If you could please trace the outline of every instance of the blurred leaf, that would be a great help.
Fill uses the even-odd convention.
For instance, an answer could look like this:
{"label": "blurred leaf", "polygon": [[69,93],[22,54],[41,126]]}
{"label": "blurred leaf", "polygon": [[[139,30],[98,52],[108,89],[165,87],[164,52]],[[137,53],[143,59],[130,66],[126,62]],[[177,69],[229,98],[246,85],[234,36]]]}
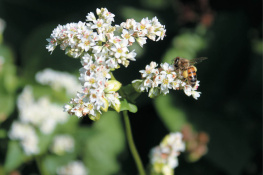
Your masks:
{"label": "blurred leaf", "polygon": [[186,116],[184,112],[174,106],[172,101],[171,96],[167,95],[165,96],[160,96],[154,100],[154,104],[159,115],[159,116],[167,128],[172,132],[176,131],[180,131],[182,126],[187,123]]}
{"label": "blurred leaf", "polygon": [[62,166],[64,166],[71,161],[76,159],[76,154],[66,154],[61,156],[53,155],[49,155],[45,156],[42,162],[42,165],[48,173],[49,174],[56,174],[57,169]]}
{"label": "blurred leaf", "polygon": [[78,71],[81,66],[79,59],[74,59],[67,56],[66,56],[64,51],[61,51],[59,47],[56,48],[54,52],[50,54],[45,47],[46,47],[47,43],[46,39],[49,38],[52,31],[57,25],[58,24],[48,24],[35,29],[27,39],[24,44],[22,50],[22,60],[21,60],[24,72],[24,77],[25,77],[27,81],[34,82],[35,80],[35,74],[39,71],[44,69],[45,68],[50,68],[56,70],[60,70],[72,72],[78,72]]}
{"label": "blurred leaf", "polygon": [[16,76],[16,71],[15,67],[13,63],[13,54],[11,50],[7,47],[3,45],[0,45],[0,56],[2,60],[2,66],[0,63],[0,85],[1,83],[0,90],[0,122],[3,122],[13,110],[15,105],[15,91],[17,88],[18,82],[17,84],[18,80]]}
{"label": "blurred leaf", "polygon": [[[124,133],[123,129],[121,125],[121,118],[118,113],[114,112],[108,112],[103,114],[100,120],[95,122],[93,126],[85,131],[80,133],[85,134],[86,137],[85,140],[85,145],[81,148],[80,152],[83,157],[84,155],[84,161],[89,169],[90,175],[95,175],[99,174],[102,175],[115,174],[119,171],[120,167],[120,162],[118,162],[117,158],[124,148],[125,144],[125,140]],[[84,135],[78,136],[84,139]]]}
{"label": "blurred leaf", "polygon": [[4,94],[0,93],[0,123],[6,120],[8,116],[13,110],[15,106],[15,97],[14,95]]}
{"label": "blurred leaf", "polygon": [[3,138],[5,138],[7,135],[6,130],[2,129],[0,129],[0,139]]}
{"label": "blurred leaf", "polygon": [[51,142],[53,138],[53,134],[44,134],[39,132],[38,135],[39,142],[38,144],[39,150],[39,154],[43,154],[47,152],[51,143]]}
{"label": "blurred leaf", "polygon": [[125,19],[129,19],[133,18],[134,19],[138,22],[140,22],[142,18],[146,18],[147,17],[150,19],[154,17],[155,16],[157,16],[151,11],[141,10],[131,7],[129,7],[125,6],[127,7],[122,7],[121,10],[121,14]]}
{"label": "blurred leaf", "polygon": [[0,165],[0,174],[5,175],[6,174],[3,166]]}
{"label": "blurred leaf", "polygon": [[[206,46],[206,43],[203,37],[197,33],[186,30],[183,30],[180,35],[177,36],[173,38],[173,47],[168,49],[165,54],[164,57],[163,62],[166,62],[171,63],[173,58],[177,57],[177,56],[189,59],[196,57],[197,52],[198,52]],[[199,33],[205,33],[203,32],[201,27],[197,27],[196,30],[199,31],[201,32]]]}
{"label": "blurred leaf", "polygon": [[18,142],[12,141],[11,140],[8,144],[8,149],[5,162],[4,167],[7,172],[9,172],[15,169],[21,165],[25,161],[26,157],[26,156],[21,149],[21,148]]}
{"label": "blurred leaf", "polygon": [[149,8],[149,7],[153,9],[164,9],[170,5],[171,5],[170,2],[171,1],[161,0],[142,0],[140,1],[142,4],[143,5]]}
{"label": "blurred leaf", "polygon": [[136,113],[138,109],[137,110],[137,106],[127,102],[127,100],[123,99],[125,100],[121,101],[121,111],[128,110],[133,113]]}

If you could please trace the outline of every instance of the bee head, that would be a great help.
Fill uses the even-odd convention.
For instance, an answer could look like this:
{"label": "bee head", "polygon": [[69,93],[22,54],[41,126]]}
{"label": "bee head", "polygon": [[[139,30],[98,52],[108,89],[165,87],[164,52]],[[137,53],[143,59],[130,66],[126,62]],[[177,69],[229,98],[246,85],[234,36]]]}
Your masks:
{"label": "bee head", "polygon": [[176,68],[178,67],[179,62],[180,58],[178,57],[177,57],[174,59],[174,63],[173,63]]}

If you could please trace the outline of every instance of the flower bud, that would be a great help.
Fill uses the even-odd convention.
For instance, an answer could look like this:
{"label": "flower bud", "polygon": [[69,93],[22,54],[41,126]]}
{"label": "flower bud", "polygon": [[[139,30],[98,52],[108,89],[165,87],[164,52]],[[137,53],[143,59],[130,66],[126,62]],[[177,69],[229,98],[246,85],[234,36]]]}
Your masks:
{"label": "flower bud", "polygon": [[115,80],[109,80],[107,83],[107,85],[105,89],[104,90],[105,93],[108,93],[114,91],[114,92],[119,90],[120,89],[122,85],[119,81]]}
{"label": "flower bud", "polygon": [[121,106],[120,100],[116,97],[115,99],[116,103],[114,105],[113,103],[111,107],[118,112],[120,112]]}
{"label": "flower bud", "polygon": [[151,88],[149,92],[149,95],[148,95],[150,98],[154,98],[159,96],[160,94],[160,90],[157,88]]}
{"label": "flower bud", "polygon": [[143,80],[134,80],[133,82],[132,80],[132,85],[137,92],[141,92],[141,89],[140,88],[143,82]]}
{"label": "flower bud", "polygon": [[103,100],[104,106],[100,106],[102,107],[100,109],[105,112],[109,111],[108,110],[109,103],[107,99],[105,98],[103,98]]}
{"label": "flower bud", "polygon": [[116,96],[112,94],[106,94],[107,99],[111,102],[111,107],[118,112],[120,112],[121,107],[121,103],[118,97],[119,96]]}
{"label": "flower bud", "polygon": [[98,121],[100,118],[101,114],[100,113],[96,111],[95,115],[89,115],[89,118],[94,121]]}

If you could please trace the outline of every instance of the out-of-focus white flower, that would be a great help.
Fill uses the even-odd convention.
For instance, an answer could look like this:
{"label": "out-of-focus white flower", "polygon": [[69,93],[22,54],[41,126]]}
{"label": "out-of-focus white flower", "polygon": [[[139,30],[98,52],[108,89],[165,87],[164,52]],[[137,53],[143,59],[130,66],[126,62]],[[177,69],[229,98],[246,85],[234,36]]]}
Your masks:
{"label": "out-of-focus white flower", "polygon": [[41,132],[45,133],[43,134],[48,134],[52,132],[57,124],[66,122],[68,119],[68,115],[61,110],[61,106],[56,104],[51,103],[49,99],[46,97],[41,97],[40,99],[36,100],[34,98],[32,89],[30,86],[26,86],[23,91],[19,96],[17,102],[18,107],[19,111],[19,118],[21,122],[31,124],[39,128]]}
{"label": "out-of-focus white flower", "polygon": [[51,151],[56,154],[58,155],[62,155],[66,153],[67,152],[71,152],[75,149],[74,148],[75,143],[73,138],[69,135],[56,135],[54,139],[51,147]]}
{"label": "out-of-focus white flower", "polygon": [[142,80],[136,80],[132,81],[133,86],[137,91],[141,92],[146,91],[148,92],[148,89],[150,89],[149,94],[148,96],[152,98],[157,96],[161,94],[166,94],[170,92],[168,91],[172,89],[175,90],[184,90],[184,93],[188,96],[193,96],[193,98],[198,99],[200,96],[201,92],[196,91],[196,90],[199,85],[200,80],[196,82],[196,86],[194,87],[188,84],[187,79],[185,79],[182,75],[182,71],[174,69],[174,66],[167,63],[162,63],[158,69],[157,67],[157,63],[151,61],[150,65],[146,65],[145,70],[141,70],[138,72],[140,72],[142,76]]}
{"label": "out-of-focus white flower", "polygon": [[36,134],[35,129],[31,125],[19,122],[20,121],[14,121],[9,132],[9,135],[10,139],[15,140],[19,140],[22,147],[25,153],[28,155],[38,154],[39,153],[38,142],[38,138]]}
{"label": "out-of-focus white flower", "polygon": [[152,166],[152,171],[156,173],[160,173],[166,175],[173,175],[173,169],[177,167],[178,165],[178,157],[180,153],[181,152],[185,150],[185,145],[183,141],[182,140],[182,134],[178,132],[176,132],[165,136],[165,137],[160,144],[160,145],[153,148],[150,153],[151,164]]}
{"label": "out-of-focus white flower", "polygon": [[74,76],[66,72],[63,72],[57,71],[47,68],[42,71],[37,73],[36,76],[36,81],[43,85],[49,85],[56,90],[58,90],[65,89],[67,94],[70,96],[75,94],[77,91],[81,90],[81,86],[77,78]]}
{"label": "out-of-focus white flower", "polygon": [[62,167],[59,167],[57,170],[57,174],[60,175],[88,175],[88,171],[84,164],[80,161],[73,161]]}

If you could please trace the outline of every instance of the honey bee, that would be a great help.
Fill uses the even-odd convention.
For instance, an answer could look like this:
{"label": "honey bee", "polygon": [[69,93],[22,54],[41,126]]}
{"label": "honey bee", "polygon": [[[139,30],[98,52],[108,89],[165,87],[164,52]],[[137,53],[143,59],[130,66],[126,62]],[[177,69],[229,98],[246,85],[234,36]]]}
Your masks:
{"label": "honey bee", "polygon": [[195,87],[197,80],[197,73],[196,75],[197,69],[197,68],[193,65],[199,63],[204,60],[208,58],[204,57],[196,58],[195,59],[189,60],[184,58],[176,57],[173,62],[173,63],[175,70],[181,70],[182,72],[183,77],[188,80],[188,84],[193,87]]}

